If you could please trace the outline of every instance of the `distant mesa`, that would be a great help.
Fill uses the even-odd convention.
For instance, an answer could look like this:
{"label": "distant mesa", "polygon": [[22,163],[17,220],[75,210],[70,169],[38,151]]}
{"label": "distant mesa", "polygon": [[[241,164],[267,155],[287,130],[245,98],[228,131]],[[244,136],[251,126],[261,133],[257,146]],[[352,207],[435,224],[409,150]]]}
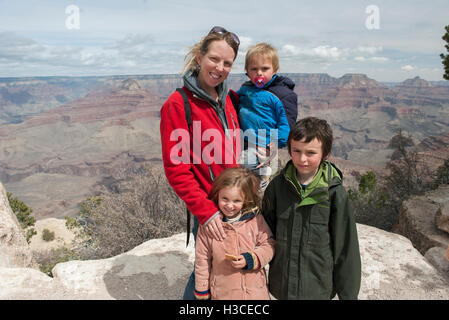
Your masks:
{"label": "distant mesa", "polygon": [[400,85],[406,87],[419,87],[417,88],[426,87],[430,87],[431,85],[429,82],[423,79],[422,79],[418,76],[416,76],[416,77],[412,79],[408,79],[402,82]]}
{"label": "distant mesa", "polygon": [[379,83],[375,80],[372,79],[368,77],[364,74],[346,74],[339,78],[338,79],[338,83],[343,86],[346,87],[379,87]]}
{"label": "distant mesa", "polygon": [[135,79],[129,78],[122,82],[120,86],[120,90],[133,91],[141,90],[142,89],[138,82]]}

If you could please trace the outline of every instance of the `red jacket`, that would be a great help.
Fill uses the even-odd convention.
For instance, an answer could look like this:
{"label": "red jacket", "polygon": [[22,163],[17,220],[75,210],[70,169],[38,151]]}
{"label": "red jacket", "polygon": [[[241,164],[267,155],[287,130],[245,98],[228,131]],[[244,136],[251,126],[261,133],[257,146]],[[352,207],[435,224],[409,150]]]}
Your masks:
{"label": "red jacket", "polygon": [[[226,168],[238,166],[238,157],[240,153],[240,128],[238,122],[238,117],[229,96],[226,97],[225,110],[227,124],[223,124],[214,108],[207,102],[194,96],[187,88],[183,87],[191,105],[191,113],[192,125],[189,133],[186,119],[183,99],[179,92],[174,92],[162,106],[160,127],[163,163],[167,180],[176,193],[185,203],[187,207],[198,219],[201,225],[205,223],[218,212],[218,208],[208,197],[214,179]],[[225,129],[226,125],[229,130],[226,136]]]}

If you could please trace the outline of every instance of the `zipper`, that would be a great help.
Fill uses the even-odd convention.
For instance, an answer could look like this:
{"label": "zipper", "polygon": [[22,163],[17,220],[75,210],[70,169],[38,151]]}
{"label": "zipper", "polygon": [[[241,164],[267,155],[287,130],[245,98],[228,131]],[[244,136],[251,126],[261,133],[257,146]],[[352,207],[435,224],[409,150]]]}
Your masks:
{"label": "zipper", "polygon": [[287,177],[284,175],[285,180],[289,182],[289,184],[292,188],[296,195],[297,194],[302,202],[303,199],[301,195],[298,191],[296,187],[292,181]]}
{"label": "zipper", "polygon": [[215,180],[215,177],[212,171],[211,166],[208,166],[210,177],[212,182],[216,181]]}
{"label": "zipper", "polygon": [[[235,144],[236,146],[236,139],[235,135],[236,127],[236,123],[233,116],[232,111],[230,114],[232,122],[234,134],[233,135],[233,155],[235,163],[237,163],[237,160],[236,151],[234,147]],[[226,115],[226,111],[225,109],[225,113]]]}
{"label": "zipper", "polygon": [[[299,275],[298,282],[298,292],[302,292],[302,286],[301,281],[302,283],[301,270],[301,259],[299,254],[298,257],[298,263],[297,261],[298,267],[298,277]],[[298,191],[293,182],[285,175],[284,176],[285,180],[287,180],[289,185],[291,186],[294,191],[298,196],[301,202],[303,199],[301,195]],[[290,271],[290,265],[291,247],[291,243],[293,240],[293,235],[288,242],[289,243],[287,251],[287,255],[289,258],[287,269],[288,270]],[[290,280],[290,277],[288,277],[287,284],[287,294],[288,294],[290,283],[289,285]],[[299,247],[300,245],[299,252],[301,252],[302,251],[301,240],[300,238],[299,243]],[[292,221],[293,223],[294,218],[294,216]],[[295,213],[292,214],[295,215]],[[302,238],[303,234],[301,237]]]}

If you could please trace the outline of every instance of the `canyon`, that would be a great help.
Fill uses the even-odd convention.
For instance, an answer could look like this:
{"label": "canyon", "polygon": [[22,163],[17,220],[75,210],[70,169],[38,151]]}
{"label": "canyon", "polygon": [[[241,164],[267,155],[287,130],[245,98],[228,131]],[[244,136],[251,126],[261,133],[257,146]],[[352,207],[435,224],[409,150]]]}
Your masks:
{"label": "canyon", "polygon": [[[180,75],[134,75],[136,76],[0,78],[0,180],[7,190],[33,208],[33,214],[38,219],[76,215],[80,202],[97,192],[102,185],[108,186],[119,176],[131,168],[146,164],[153,166],[162,166],[159,127],[159,111],[166,98],[182,83]],[[390,139],[401,129],[411,136],[423,160],[434,170],[449,157],[449,86],[444,82],[429,82],[418,77],[395,84],[383,84],[362,74],[347,74],[337,78],[324,74],[300,74],[286,73],[296,84],[295,91],[298,95],[299,118],[311,115],[326,119],[333,127],[335,140],[331,160],[337,163],[344,173],[346,186],[354,186],[360,173],[370,170],[382,173],[393,151],[389,146]],[[236,91],[247,78],[242,74],[230,74],[229,86]]]}

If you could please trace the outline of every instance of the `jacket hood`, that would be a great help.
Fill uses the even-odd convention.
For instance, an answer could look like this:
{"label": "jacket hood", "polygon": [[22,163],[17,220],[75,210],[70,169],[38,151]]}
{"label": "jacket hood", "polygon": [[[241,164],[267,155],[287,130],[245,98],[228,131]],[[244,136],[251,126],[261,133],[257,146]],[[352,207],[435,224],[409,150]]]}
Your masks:
{"label": "jacket hood", "polygon": [[[188,71],[183,77],[184,84],[193,94],[202,99],[206,101],[214,107],[218,106],[217,101],[210,96],[204,89],[202,89],[198,83],[197,74],[192,72],[193,71]],[[216,88],[218,95],[220,104],[223,106],[225,105],[226,97],[228,93],[228,87],[227,80],[225,80],[220,84]]]}
{"label": "jacket hood", "polygon": [[213,107],[217,114],[225,130],[230,128],[227,119],[225,109],[226,104],[226,100],[228,93],[228,87],[227,80],[225,80],[220,84],[216,88],[218,95],[218,102],[214,99],[203,89],[199,85],[197,77],[197,73],[193,73],[192,71],[188,71],[183,77],[184,86],[193,93],[193,95],[209,103]]}
{"label": "jacket hood", "polygon": [[278,75],[271,84],[271,85],[276,86],[284,86],[290,89],[291,90],[293,90],[295,86],[295,83],[289,78],[285,76],[282,76]]}

